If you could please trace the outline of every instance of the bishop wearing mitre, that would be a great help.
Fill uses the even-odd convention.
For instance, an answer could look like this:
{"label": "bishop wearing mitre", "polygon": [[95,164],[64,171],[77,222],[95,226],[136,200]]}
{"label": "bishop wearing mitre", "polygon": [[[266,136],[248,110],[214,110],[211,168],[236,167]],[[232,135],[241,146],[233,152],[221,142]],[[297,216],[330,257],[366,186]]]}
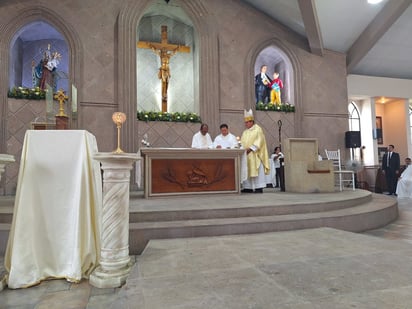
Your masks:
{"label": "bishop wearing mitre", "polygon": [[242,183],[243,187],[242,192],[252,193],[250,192],[259,193],[263,193],[263,190],[266,186],[266,182],[265,175],[269,174],[270,170],[267,147],[265,136],[261,127],[255,123],[253,113],[251,109],[248,111],[244,110],[244,120],[246,129],[243,132],[241,138],[241,146],[245,149],[247,157],[247,179]]}

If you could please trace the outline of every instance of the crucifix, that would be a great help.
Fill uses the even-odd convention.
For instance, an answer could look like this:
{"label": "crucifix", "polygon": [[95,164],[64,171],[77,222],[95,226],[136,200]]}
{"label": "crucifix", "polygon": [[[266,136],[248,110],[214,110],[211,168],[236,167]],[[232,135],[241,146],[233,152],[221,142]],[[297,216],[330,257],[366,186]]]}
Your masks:
{"label": "crucifix", "polygon": [[168,43],[167,30],[167,26],[162,25],[161,28],[161,42],[138,41],[137,47],[142,48],[151,49],[155,54],[159,55],[161,63],[161,67],[159,68],[158,77],[161,81],[162,85],[162,112],[167,112],[167,91],[170,77],[171,77],[169,65],[170,58],[178,52],[190,53],[190,47],[181,45]]}
{"label": "crucifix", "polygon": [[55,95],[54,94],[54,99],[58,100],[59,104],[59,113],[55,116],[63,117],[67,117],[64,110],[64,103],[69,97],[65,95],[64,91],[61,88],[60,91],[59,89]]}

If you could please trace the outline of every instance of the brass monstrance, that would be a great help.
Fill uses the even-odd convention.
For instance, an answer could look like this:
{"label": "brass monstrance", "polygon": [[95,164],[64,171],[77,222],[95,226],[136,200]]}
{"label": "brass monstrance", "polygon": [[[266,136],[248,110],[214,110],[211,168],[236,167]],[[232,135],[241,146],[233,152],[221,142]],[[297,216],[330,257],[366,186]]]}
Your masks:
{"label": "brass monstrance", "polygon": [[119,154],[124,152],[120,147],[120,130],[122,125],[126,120],[126,116],[124,113],[120,112],[115,112],[114,114],[113,112],[112,119],[115,124],[116,124],[117,128],[117,148],[113,153]]}

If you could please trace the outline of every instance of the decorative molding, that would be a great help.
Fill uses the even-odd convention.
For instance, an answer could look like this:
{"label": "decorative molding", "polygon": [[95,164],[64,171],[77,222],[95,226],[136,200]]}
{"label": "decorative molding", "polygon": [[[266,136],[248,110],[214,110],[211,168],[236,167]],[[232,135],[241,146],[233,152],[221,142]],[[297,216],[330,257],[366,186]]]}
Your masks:
{"label": "decorative molding", "polygon": [[342,118],[349,119],[349,115],[347,114],[341,114],[319,113],[304,113],[303,115],[306,117],[322,117],[327,118],[325,117],[332,118]]}
{"label": "decorative molding", "polygon": [[111,102],[80,102],[79,105],[85,107],[90,107],[107,108],[114,108],[118,106],[118,104]]}

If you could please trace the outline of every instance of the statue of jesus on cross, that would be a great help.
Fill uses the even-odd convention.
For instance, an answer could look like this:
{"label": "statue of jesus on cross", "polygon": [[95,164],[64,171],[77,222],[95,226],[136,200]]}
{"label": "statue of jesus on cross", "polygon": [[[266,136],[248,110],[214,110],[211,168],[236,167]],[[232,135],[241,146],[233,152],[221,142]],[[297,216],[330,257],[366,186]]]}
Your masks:
{"label": "statue of jesus on cross", "polygon": [[172,44],[168,43],[167,32],[167,26],[162,25],[161,28],[161,42],[156,42],[140,41],[137,43],[137,47],[150,49],[160,57],[161,65],[158,73],[158,77],[161,81],[162,85],[162,112],[167,112],[167,92],[168,88],[169,80],[171,76],[169,66],[170,58],[178,52],[183,52],[190,53],[190,47],[176,44]]}

